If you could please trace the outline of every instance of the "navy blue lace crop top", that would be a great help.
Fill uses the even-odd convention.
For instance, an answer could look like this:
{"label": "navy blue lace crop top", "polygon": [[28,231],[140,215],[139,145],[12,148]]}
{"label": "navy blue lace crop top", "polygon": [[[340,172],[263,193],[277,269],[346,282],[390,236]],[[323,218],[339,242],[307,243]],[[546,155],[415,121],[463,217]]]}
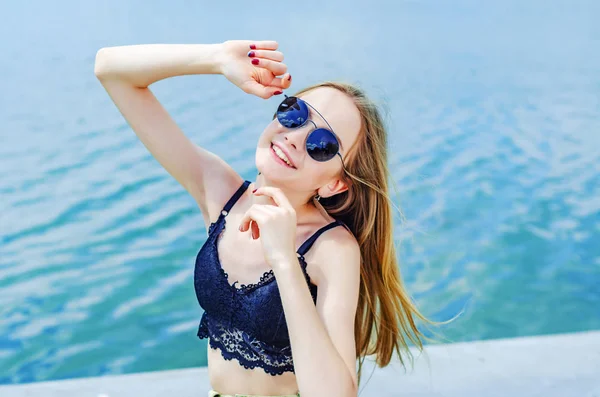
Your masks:
{"label": "navy blue lace crop top", "polygon": [[[259,367],[269,374],[278,375],[294,370],[290,342],[280,295],[273,271],[265,272],[257,283],[235,287],[236,282],[229,284],[227,276],[220,263],[217,248],[218,238],[225,227],[225,217],[250,184],[246,180],[227,203],[216,222],[211,223],[208,232],[208,237],[196,257],[194,276],[195,291],[200,306],[204,309],[197,335],[200,339],[209,338],[210,348],[219,349],[226,360],[235,359],[247,369]],[[304,256],[319,235],[330,228],[344,224],[338,220],[321,228],[302,244],[297,254],[315,304],[317,293],[316,286],[310,283],[310,278],[306,272],[306,264]]]}

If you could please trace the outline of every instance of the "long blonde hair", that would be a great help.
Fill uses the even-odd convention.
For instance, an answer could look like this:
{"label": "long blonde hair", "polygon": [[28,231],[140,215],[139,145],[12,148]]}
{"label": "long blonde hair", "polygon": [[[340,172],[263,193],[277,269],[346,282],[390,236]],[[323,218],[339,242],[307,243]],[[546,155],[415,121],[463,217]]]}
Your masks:
{"label": "long blonde hair", "polygon": [[319,204],[333,217],[344,222],[350,229],[360,245],[361,257],[361,276],[359,298],[354,327],[358,365],[358,379],[359,385],[364,360],[367,355],[376,355],[376,363],[381,369],[389,364],[394,350],[398,353],[399,360],[405,368],[403,349],[414,364],[406,337],[422,352],[423,346],[421,339],[433,340],[422,333],[415,324],[415,317],[427,324],[438,325],[448,323],[431,321],[419,312],[405,288],[401,276],[393,236],[393,215],[392,206],[398,210],[403,221],[404,215],[388,196],[388,180],[392,181],[388,167],[387,134],[383,119],[377,105],[357,86],[341,82],[326,81],[304,88],[294,95],[299,97],[311,90],[326,87],[337,89],[351,98],[361,114],[362,124],[357,141],[344,159],[345,166],[340,178],[348,185],[348,190],[328,198],[321,198]]}

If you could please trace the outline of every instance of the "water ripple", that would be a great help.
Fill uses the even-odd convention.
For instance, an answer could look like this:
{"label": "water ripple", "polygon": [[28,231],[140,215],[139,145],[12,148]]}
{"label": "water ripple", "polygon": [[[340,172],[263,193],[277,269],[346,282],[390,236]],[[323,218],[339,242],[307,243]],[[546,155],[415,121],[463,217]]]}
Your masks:
{"label": "water ripple", "polygon": [[[441,329],[447,342],[600,329],[600,151],[600,64],[594,18],[600,11],[597,2],[585,1],[568,8],[539,1],[459,2],[389,2],[374,8],[364,2],[349,8],[336,1],[320,4],[321,14],[312,19],[313,29],[289,30],[279,40],[294,79],[292,90],[326,79],[356,82],[389,111],[389,164],[397,190],[392,195],[404,214],[395,214],[395,233],[401,270],[407,288],[424,314],[443,321],[464,310],[459,319]],[[148,6],[143,19],[126,19],[136,5],[122,2],[101,10],[84,2],[69,8],[38,1],[34,13],[22,3],[12,2],[3,29],[19,39],[3,42],[7,61],[0,63],[3,94],[0,98],[0,236],[0,384],[206,365],[206,341],[197,341],[194,330],[201,316],[191,284],[194,256],[207,236],[197,204],[145,149],[92,73],[96,49],[119,42],[187,42],[198,35],[198,16],[206,13],[199,4],[174,1],[168,7]],[[212,76],[191,76],[160,81],[150,88],[193,142],[218,154],[247,179],[254,179],[256,141],[269,122],[280,99],[263,100],[242,93],[225,79]],[[211,10],[218,17],[202,19],[206,42],[224,40],[219,32],[243,36],[250,25],[243,13],[223,15]],[[274,27],[305,26],[305,14],[290,14],[284,21],[254,24],[267,37]],[[165,22],[177,18],[178,30]],[[336,45],[322,45],[325,35]],[[358,31],[352,27],[369,25],[371,29]]]}

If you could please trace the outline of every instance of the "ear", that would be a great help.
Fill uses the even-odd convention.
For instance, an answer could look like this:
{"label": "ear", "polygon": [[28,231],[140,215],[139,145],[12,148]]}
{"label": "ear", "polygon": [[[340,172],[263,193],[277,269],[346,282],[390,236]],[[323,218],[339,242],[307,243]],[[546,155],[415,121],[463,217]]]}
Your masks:
{"label": "ear", "polygon": [[321,197],[326,198],[330,197],[348,190],[348,186],[340,179],[337,179],[320,188],[317,192]]}

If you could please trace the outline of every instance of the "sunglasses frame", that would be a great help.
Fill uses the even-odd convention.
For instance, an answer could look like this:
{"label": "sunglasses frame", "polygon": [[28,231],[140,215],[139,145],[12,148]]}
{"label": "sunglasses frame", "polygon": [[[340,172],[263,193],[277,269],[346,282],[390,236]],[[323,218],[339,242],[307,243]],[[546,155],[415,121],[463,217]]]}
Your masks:
{"label": "sunglasses frame", "polygon": [[310,113],[308,112],[306,119],[303,123],[295,127],[288,127],[284,126],[285,128],[294,129],[300,128],[304,126],[308,121],[312,122],[315,127],[307,136],[305,140],[305,148],[312,133],[320,129],[330,132],[337,142],[338,148],[336,154],[330,158],[326,160],[318,160],[310,156],[310,152],[307,147],[307,152],[312,159],[318,162],[324,162],[329,161],[335,157],[335,155],[339,156],[342,164],[342,168],[345,170],[344,162],[340,152],[341,147],[340,140],[333,130],[333,129],[324,117],[311,105],[306,101],[298,97],[293,96],[289,97],[284,94],[285,97],[278,106],[277,110],[274,118],[280,119],[277,117],[279,110],[279,108],[287,99],[294,98],[298,101],[304,103],[319,115],[327,125],[329,129],[318,127],[314,121],[310,119]]}

